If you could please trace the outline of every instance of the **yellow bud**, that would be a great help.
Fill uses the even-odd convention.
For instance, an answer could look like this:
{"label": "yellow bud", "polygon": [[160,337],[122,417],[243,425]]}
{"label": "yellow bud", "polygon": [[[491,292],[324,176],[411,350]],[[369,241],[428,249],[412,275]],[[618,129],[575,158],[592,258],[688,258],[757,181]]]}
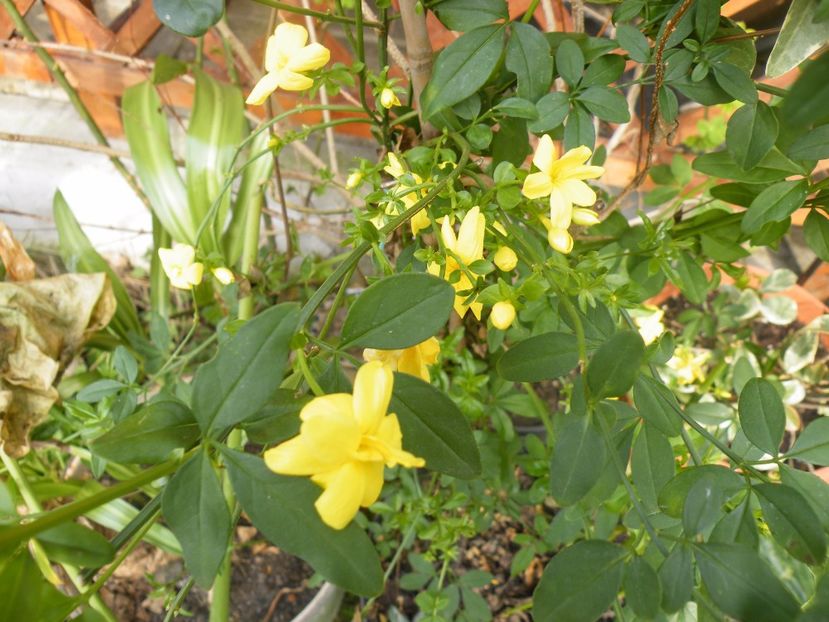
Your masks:
{"label": "yellow bud", "polygon": [[401,103],[394,91],[390,88],[387,87],[382,89],[380,96],[380,103],[385,109],[390,109],[394,106],[400,106]]}
{"label": "yellow bud", "polygon": [[572,217],[572,221],[576,224],[582,226],[591,226],[599,224],[600,220],[597,213],[593,210],[581,208],[577,208],[573,210]]}
{"label": "yellow bud", "polygon": [[496,221],[493,223],[493,227],[496,231],[505,236],[507,235],[507,232],[502,223]]}
{"label": "yellow bud", "polygon": [[345,185],[347,189],[353,189],[357,187],[361,184],[363,179],[363,175],[361,171],[357,170],[350,173],[347,178]]}
{"label": "yellow bud", "polygon": [[220,267],[212,269],[212,273],[217,280],[223,285],[227,285],[235,281],[234,275],[232,271],[225,267]]}
{"label": "yellow bud", "polygon": [[516,311],[512,303],[505,301],[501,301],[493,305],[490,318],[494,327],[503,330],[509,329],[515,319]]}
{"label": "yellow bud", "polygon": [[493,261],[498,268],[503,271],[506,272],[512,271],[516,266],[518,262],[518,258],[515,252],[509,246],[501,246],[497,251],[493,259]]}
{"label": "yellow bud", "polygon": [[553,249],[563,254],[569,254],[572,250],[574,242],[572,237],[567,230],[552,228],[548,232],[548,242]]}

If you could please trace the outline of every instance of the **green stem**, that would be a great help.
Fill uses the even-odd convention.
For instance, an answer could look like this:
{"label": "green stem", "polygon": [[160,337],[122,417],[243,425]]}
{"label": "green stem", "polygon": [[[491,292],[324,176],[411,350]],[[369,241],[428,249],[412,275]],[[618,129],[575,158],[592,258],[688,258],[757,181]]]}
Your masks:
{"label": "green stem", "polygon": [[194,579],[191,577],[182,587],[177,594],[176,597],[170,605],[168,609],[163,622],[172,622],[181,607],[184,600],[194,585]]}
{"label": "green stem", "polygon": [[532,0],[528,8],[522,17],[521,20],[522,23],[529,23],[533,17],[540,0]]}
{"label": "green stem", "polygon": [[165,231],[154,213],[152,217],[153,249],[150,266],[150,296],[151,312],[158,315],[165,320],[169,320],[170,312],[170,285],[169,280],[161,265],[157,249],[171,246],[171,235]]}
{"label": "green stem", "polygon": [[[233,535],[235,531],[235,527],[231,533],[226,552],[223,559],[211,590],[211,600],[209,622],[225,622],[229,620],[231,594],[232,562],[232,555],[234,544]],[[232,515],[235,515],[236,499],[229,476],[224,472],[222,480],[222,485],[224,496]],[[234,428],[227,437],[226,444],[230,449],[242,449],[242,431]],[[235,525],[238,519],[234,519],[232,524]]]}
{"label": "green stem", "polygon": [[760,82],[758,82],[754,85],[756,85],[757,90],[763,92],[781,97],[786,97],[790,92],[786,89]]}
{"label": "green stem", "polygon": [[320,386],[310,369],[304,349],[300,348],[296,350],[297,359],[296,359],[302,375],[308,384],[312,391],[317,396],[321,396],[325,394],[325,391]]}
{"label": "green stem", "polygon": [[[347,24],[355,24],[356,20],[343,15],[322,12],[295,6],[295,5],[275,0],[254,0],[257,2],[264,5],[296,14],[314,17],[322,21],[326,21]],[[363,21],[363,25],[373,28],[381,29],[383,25],[381,23],[372,21]]]}
{"label": "green stem", "polygon": [[[260,229],[262,206],[262,201],[249,201],[248,210],[244,217],[243,246],[240,261],[240,270],[243,275],[249,275],[252,267],[256,261],[259,251]],[[248,320],[253,316],[254,304],[253,291],[248,291],[244,297],[239,300],[238,307],[239,319]]]}
{"label": "green stem", "polygon": [[347,273],[343,279],[322,328],[321,329],[319,335],[320,340],[324,339],[334,320],[336,312],[341,305],[345,297],[346,292],[352,276],[356,268],[356,263]]}

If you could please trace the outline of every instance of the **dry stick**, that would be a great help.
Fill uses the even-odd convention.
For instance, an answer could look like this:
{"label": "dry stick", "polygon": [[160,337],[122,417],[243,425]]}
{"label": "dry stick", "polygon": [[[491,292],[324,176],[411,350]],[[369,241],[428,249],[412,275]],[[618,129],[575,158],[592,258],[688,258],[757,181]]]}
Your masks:
{"label": "dry stick", "polygon": [[421,95],[428,82],[431,75],[432,61],[432,49],[427,30],[425,14],[416,10],[417,0],[400,0],[400,12],[406,44],[407,53],[409,60],[411,81],[413,89],[414,106],[418,111],[423,138],[427,140],[437,135],[437,130],[424,118],[421,103]]}
{"label": "dry stick", "polygon": [[43,136],[0,132],[0,140],[4,141],[54,146],[101,154],[109,157],[122,158],[131,158],[130,152],[98,144],[91,144],[54,137],[47,137]]}
{"label": "dry stick", "polygon": [[556,30],[556,22],[551,0],[541,0],[541,4],[546,23],[546,32],[552,32]]}
{"label": "dry stick", "polygon": [[[103,146],[110,147],[107,139],[104,134],[56,61],[45,48],[36,45],[33,50],[47,68],[54,80],[60,85],[98,143]],[[28,42],[35,44],[39,43],[38,38],[25,21],[12,0],[0,0],[0,4],[4,7],[12,19],[16,29],[21,33]],[[152,209],[149,200],[140,187],[137,181],[117,156],[109,155],[109,160],[148,209]]]}
{"label": "dry stick", "polygon": [[584,33],[584,12],[585,14],[584,0],[571,0],[571,4],[574,27],[574,32],[579,33]]}
{"label": "dry stick", "polygon": [[655,57],[655,76],[654,87],[648,126],[648,142],[644,164],[631,181],[617,197],[610,204],[605,216],[617,208],[621,201],[641,184],[650,168],[654,150],[656,129],[659,113],[659,103],[658,94],[664,82],[665,67],[663,59],[664,50],[668,39],[674,31],[679,21],[695,0],[683,0],[678,10],[667,24],[664,32],[657,45]]}

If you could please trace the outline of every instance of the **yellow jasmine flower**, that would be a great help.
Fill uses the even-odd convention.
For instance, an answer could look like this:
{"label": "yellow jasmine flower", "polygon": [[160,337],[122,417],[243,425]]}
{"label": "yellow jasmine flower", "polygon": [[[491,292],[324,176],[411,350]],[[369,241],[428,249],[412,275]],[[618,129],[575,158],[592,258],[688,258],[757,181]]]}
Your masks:
{"label": "yellow jasmine flower", "polygon": [[700,350],[686,346],[678,346],[675,351],[673,357],[667,362],[667,366],[673,371],[678,384],[683,385],[693,384],[697,382],[703,382],[706,378],[706,371],[705,364],[710,357],[710,352],[706,350]]}
{"label": "yellow jasmine flower", "polygon": [[501,246],[496,252],[493,259],[493,263],[502,271],[507,272],[512,271],[517,266],[518,258],[515,252],[509,246]]}
{"label": "yellow jasmine flower", "polygon": [[396,179],[400,177],[406,173],[406,170],[402,163],[395,153],[389,151],[388,156],[389,164],[382,169]]}
{"label": "yellow jasmine flower", "polygon": [[301,426],[299,435],[265,452],[264,457],[267,466],[274,472],[285,475],[310,476],[312,481],[324,489],[314,504],[323,522],[336,530],[347,526],[361,507],[368,507],[378,499],[383,485],[383,467],[399,465],[411,468],[424,466],[426,461],[402,449],[402,435],[396,414],[387,414],[393,386],[392,369],[377,360],[361,366],[356,375],[353,394],[337,393],[314,398],[300,412]]}
{"label": "yellow jasmine flower", "polygon": [[212,269],[212,273],[217,280],[223,285],[227,285],[235,281],[234,275],[232,271],[225,267],[220,267]]}
{"label": "yellow jasmine flower", "polygon": [[379,99],[381,106],[387,109],[390,109],[394,106],[399,106],[402,104],[396,94],[391,88],[385,87],[381,91]]}
{"label": "yellow jasmine flower", "polygon": [[573,241],[568,229],[572,223],[584,226],[590,226],[600,221],[595,211],[584,208],[594,205],[597,199],[596,192],[582,180],[598,178],[604,173],[604,168],[585,164],[592,154],[588,147],[582,146],[567,151],[561,158],[557,158],[556,147],[549,135],[543,135],[540,140],[532,161],[539,170],[527,176],[521,191],[525,197],[532,199],[550,196],[550,213],[548,233],[548,240],[553,248],[565,254],[572,250]]}
{"label": "yellow jasmine flower", "polygon": [[439,341],[434,336],[409,348],[398,350],[380,350],[368,348],[363,351],[363,358],[367,361],[380,361],[386,364],[394,370],[421,378],[426,382],[430,382],[430,376],[428,367],[436,363],[440,350]]}
{"label": "yellow jasmine flower", "polygon": [[261,105],[278,88],[290,91],[300,91],[310,89],[314,82],[302,73],[320,68],[330,60],[330,51],[324,46],[318,43],[306,44],[309,32],[302,26],[286,22],[279,24],[268,40],[266,49],[265,62],[266,75],[261,78],[246,100],[246,104]]}
{"label": "yellow jasmine flower", "polygon": [[665,327],[662,321],[664,315],[664,311],[658,308],[648,305],[642,311],[632,310],[631,315],[638,330],[646,345],[648,345],[660,337],[665,331]]}
{"label": "yellow jasmine flower", "polygon": [[357,187],[361,184],[363,179],[363,175],[361,171],[356,170],[351,172],[348,176],[346,180],[345,187],[348,189],[353,189]]}
{"label": "yellow jasmine flower", "polygon": [[189,290],[202,281],[204,266],[199,262],[194,262],[195,256],[195,249],[191,246],[186,244],[174,243],[172,248],[158,248],[158,255],[163,269],[170,280],[172,286],[180,289]]}
{"label": "yellow jasmine flower", "polygon": [[[462,270],[458,260],[466,267],[474,262],[483,258],[483,248],[486,223],[485,218],[480,212],[480,208],[476,205],[466,215],[461,222],[457,238],[449,218],[444,218],[442,222],[441,235],[444,247],[453,254],[447,254],[445,262],[444,278],[448,280],[456,272],[460,272],[459,279],[451,283],[457,292],[465,291],[472,288],[472,283],[466,271]],[[475,317],[480,320],[482,308],[482,304],[474,301],[469,304],[464,303],[468,296],[456,294],[454,308],[461,318],[469,308]],[[436,263],[430,263],[427,267],[428,273],[439,276],[441,267]]]}
{"label": "yellow jasmine flower", "polygon": [[494,304],[492,308],[490,318],[494,327],[503,330],[508,329],[514,321],[516,316],[516,311],[514,305],[508,301],[501,301]]}
{"label": "yellow jasmine flower", "polygon": [[[393,189],[395,197],[403,203],[405,211],[409,209],[422,197],[421,191],[412,191],[401,195],[400,192],[412,186],[404,182],[399,182]],[[396,179],[398,179],[408,173],[401,160],[392,152],[388,152],[389,163],[383,170]],[[413,235],[417,235],[420,230],[428,228],[431,224],[430,220],[425,208],[417,212],[410,220],[410,225]],[[415,185],[422,185],[423,179],[414,172],[410,173]],[[392,207],[386,209],[387,214],[393,215]]]}

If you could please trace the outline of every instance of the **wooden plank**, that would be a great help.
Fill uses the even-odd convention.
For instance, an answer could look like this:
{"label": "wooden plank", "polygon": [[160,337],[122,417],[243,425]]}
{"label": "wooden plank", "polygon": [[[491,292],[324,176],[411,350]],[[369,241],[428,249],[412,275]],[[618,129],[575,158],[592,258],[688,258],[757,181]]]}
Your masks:
{"label": "wooden plank", "polygon": [[116,44],[124,54],[134,55],[141,51],[160,28],[161,24],[153,9],[152,0],[142,0],[118,30],[116,34]]}
{"label": "wooden plank", "polygon": [[[43,0],[54,27],[56,23],[51,16],[60,15],[66,22],[59,24],[58,29],[66,29],[62,34],[55,30],[56,37],[61,41],[61,35],[67,39],[76,39],[78,34],[86,39],[90,47],[101,50],[117,51],[115,35],[99,21],[92,11],[79,0]],[[73,40],[68,40],[64,42],[80,45]],[[66,23],[71,24],[71,28],[67,27]],[[72,32],[74,28],[77,32]]]}
{"label": "wooden plank", "polygon": [[[5,9],[0,8],[0,39],[10,39],[14,31],[14,27],[11,18]],[[25,16],[33,5],[35,0],[14,0],[14,3],[21,15]]]}
{"label": "wooden plank", "polygon": [[788,2],[788,0],[730,0],[722,7],[721,14],[732,19],[752,22],[768,14],[776,11]]}

